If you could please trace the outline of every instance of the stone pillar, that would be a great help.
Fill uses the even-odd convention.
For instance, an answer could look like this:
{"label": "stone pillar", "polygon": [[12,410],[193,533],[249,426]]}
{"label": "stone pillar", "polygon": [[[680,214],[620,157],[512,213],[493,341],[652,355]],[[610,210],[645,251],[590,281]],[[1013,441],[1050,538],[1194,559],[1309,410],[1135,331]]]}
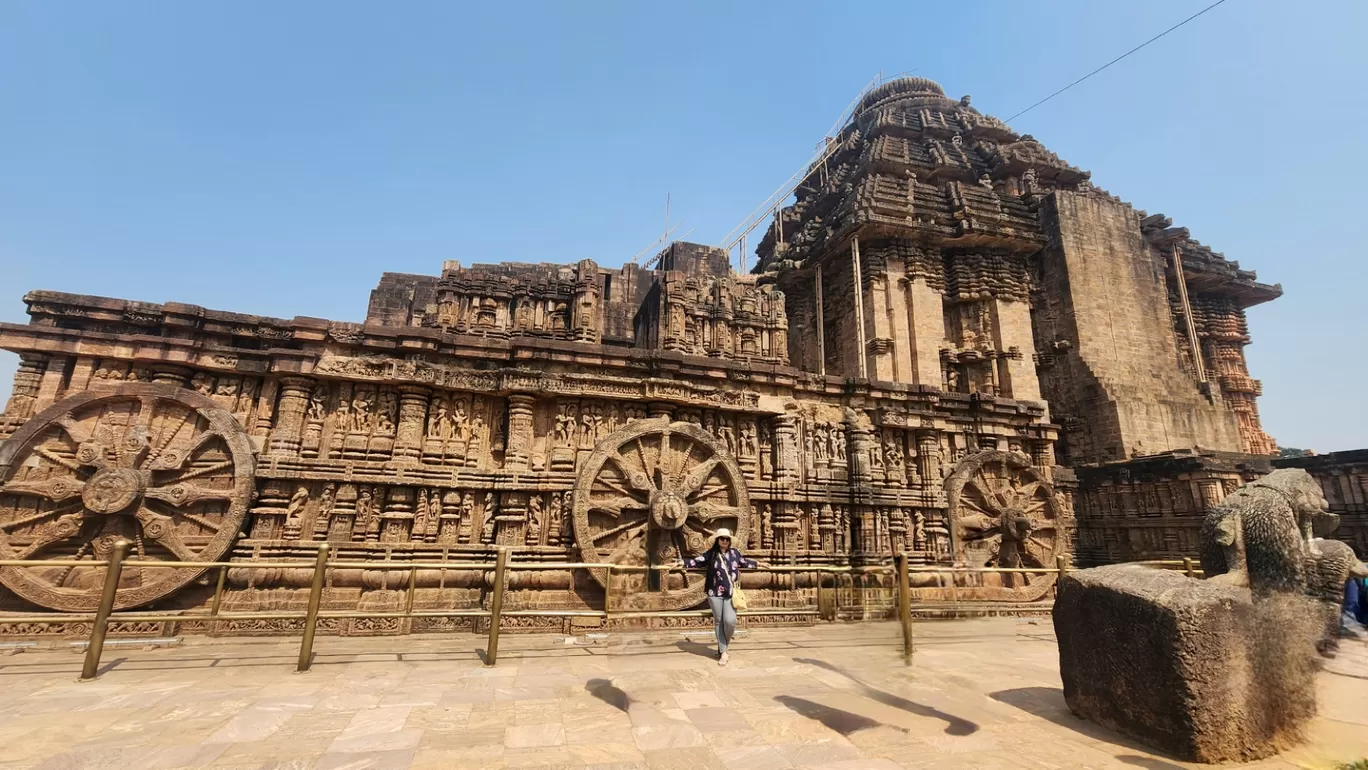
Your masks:
{"label": "stone pillar", "polygon": [[917,430],[915,434],[917,446],[917,460],[918,472],[921,477],[924,500],[928,506],[934,506],[943,492],[939,438],[936,430]]}
{"label": "stone pillar", "polygon": [[287,377],[280,381],[280,394],[276,414],[275,424],[270,436],[269,453],[276,456],[295,457],[299,456],[311,382],[305,378]]}
{"label": "stone pillar", "polygon": [[848,417],[845,423],[848,443],[849,465],[849,478],[851,486],[869,486],[872,482],[870,456],[874,443],[869,430],[858,425],[858,423]]}
{"label": "stone pillar", "polygon": [[1221,503],[1225,496],[1224,486],[1220,479],[1212,478],[1207,479],[1202,479],[1198,481],[1201,502],[1204,510],[1208,510]]}
{"label": "stone pillar", "polygon": [[250,532],[250,538],[260,540],[278,540],[284,536],[284,526],[291,494],[287,481],[270,480],[266,482],[250,512],[252,525]]}
{"label": "stone pillar", "polygon": [[870,335],[868,357],[871,362],[869,369],[871,378],[884,381],[895,381],[899,379],[896,370],[894,351],[896,345],[891,326],[888,295],[889,291],[887,274],[877,274],[870,276],[867,314],[870,328]]}
{"label": "stone pillar", "polygon": [[524,471],[528,469],[530,452],[533,441],[533,408],[535,404],[535,397],[525,394],[513,394],[508,397],[508,433],[504,461],[505,470]]}
{"label": "stone pillar", "polygon": [[852,279],[852,291],[855,315],[856,338],[855,343],[856,351],[857,370],[853,373],[863,380],[868,378],[864,300],[864,295],[862,283],[862,272],[858,237],[852,239],[851,244]]}
{"label": "stone pillar", "polygon": [[945,336],[945,328],[942,293],[929,285],[924,278],[917,277],[907,281],[905,289],[905,301],[909,330],[906,344],[909,349],[911,371],[909,381],[916,384],[932,386],[939,390],[943,387],[943,380],[940,348]]}
{"label": "stone pillar", "polygon": [[430,394],[428,389],[418,386],[404,385],[399,388],[400,400],[395,442],[392,456],[395,462],[406,464],[417,464],[420,460]]}
{"label": "stone pillar", "polygon": [[819,263],[815,270],[815,313],[817,330],[816,338],[817,346],[817,373],[824,377],[826,373],[825,364],[826,359],[825,350],[825,336],[823,284],[822,280],[823,268]]}
{"label": "stone pillar", "polygon": [[648,417],[654,419],[662,417],[673,420],[674,405],[666,402],[650,402],[647,407],[648,411]]}
{"label": "stone pillar", "polygon": [[1042,401],[1034,362],[1031,355],[1034,350],[1034,343],[1029,303],[994,299],[991,304],[994,344],[997,350],[1010,354],[998,362],[998,379],[1002,395],[1019,400]]}
{"label": "stone pillar", "polygon": [[776,482],[781,484],[795,482],[801,477],[797,437],[796,418],[792,412],[786,412],[773,418],[774,451],[776,456],[774,477]]}
{"label": "stone pillar", "polygon": [[48,357],[42,354],[21,353],[19,365],[14,377],[12,393],[6,405],[3,415],[6,420],[15,423],[30,418],[34,413],[44,373],[48,366]]}
{"label": "stone pillar", "polygon": [[[36,400],[32,411],[36,413],[55,403],[64,388],[65,370],[69,360],[62,357],[49,357],[41,376]],[[94,363],[91,358],[79,358],[72,367],[72,375],[66,387],[72,392],[86,389],[93,371]]]}
{"label": "stone pillar", "polygon": [[407,542],[410,538],[414,520],[414,489],[406,487],[395,487],[390,489],[383,508],[379,516],[378,541],[384,543],[398,543]]}

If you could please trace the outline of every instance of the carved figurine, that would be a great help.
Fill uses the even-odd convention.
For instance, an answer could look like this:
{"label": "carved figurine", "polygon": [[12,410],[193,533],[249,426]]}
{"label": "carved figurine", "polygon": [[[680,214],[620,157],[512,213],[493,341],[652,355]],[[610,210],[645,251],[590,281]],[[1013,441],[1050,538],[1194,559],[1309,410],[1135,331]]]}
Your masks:
{"label": "carved figurine", "polygon": [[336,484],[331,482],[324,485],[315,517],[314,531],[319,538],[325,536],[329,529],[332,513],[335,506],[336,492]]}
{"label": "carved figurine", "polygon": [[527,545],[539,545],[542,531],[542,495],[532,495],[529,500],[528,509],[528,521],[525,541]]}
{"label": "carved figurine", "polygon": [[486,493],[484,501],[483,513],[484,521],[481,533],[481,544],[490,545],[494,543],[495,533],[495,519],[497,514],[492,493]]}
{"label": "carved figurine", "polygon": [[326,386],[320,383],[314,386],[311,392],[307,410],[306,419],[312,422],[322,422],[326,416],[327,410],[327,393]]}
{"label": "carved figurine", "polygon": [[548,520],[546,530],[549,545],[560,545],[562,528],[564,527],[562,501],[561,495],[553,493],[549,497]]}
{"label": "carved figurine", "polygon": [[397,416],[397,399],[393,391],[385,390],[380,393],[376,415],[376,421],[378,433],[394,433]]}
{"label": "carved figurine", "polygon": [[286,522],[298,522],[302,516],[310,496],[308,487],[300,484],[297,488],[288,504],[286,514]]}

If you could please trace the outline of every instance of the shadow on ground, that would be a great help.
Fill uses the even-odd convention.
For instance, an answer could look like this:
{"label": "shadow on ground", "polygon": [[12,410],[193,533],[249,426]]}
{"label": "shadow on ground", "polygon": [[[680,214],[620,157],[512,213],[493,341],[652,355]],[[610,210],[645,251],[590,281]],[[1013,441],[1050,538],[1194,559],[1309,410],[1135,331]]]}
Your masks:
{"label": "shadow on ground", "polygon": [[861,695],[882,704],[921,716],[939,719],[947,723],[944,733],[954,736],[967,736],[979,730],[979,725],[971,721],[875,688],[837,666],[817,659],[795,658],[795,662],[815,666],[841,675],[855,683]]}
{"label": "shadow on ground", "polygon": [[[1153,754],[1159,754],[1156,750],[1126,737],[1110,729],[1074,715],[1069,709],[1061,689],[1048,687],[1026,687],[989,693],[989,697],[999,702],[1022,710],[1060,726],[1115,747]],[[1156,758],[1128,754],[1115,756],[1118,760],[1135,766],[1167,770],[1184,767]]]}
{"label": "shadow on ground", "polygon": [[789,696],[777,696],[773,699],[800,715],[819,722],[828,728],[846,737],[862,730],[883,726],[892,728],[907,734],[906,729],[889,725],[851,712],[827,706],[801,698]]}
{"label": "shadow on ground", "polygon": [[588,681],[585,686],[585,690],[599,700],[623,712],[627,712],[631,704],[631,698],[627,693],[607,679],[596,678]]}
{"label": "shadow on ground", "polygon": [[1148,769],[1149,770],[1187,770],[1183,766],[1159,759],[1134,755],[1117,755],[1116,759],[1125,764]]}

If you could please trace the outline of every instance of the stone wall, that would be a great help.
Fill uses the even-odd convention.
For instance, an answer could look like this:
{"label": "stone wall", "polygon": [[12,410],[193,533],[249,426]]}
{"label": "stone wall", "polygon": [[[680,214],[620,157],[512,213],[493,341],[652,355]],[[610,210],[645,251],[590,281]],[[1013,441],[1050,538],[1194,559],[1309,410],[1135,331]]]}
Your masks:
{"label": "stone wall", "polygon": [[1042,389],[1063,429],[1060,457],[1066,463],[1095,463],[1194,447],[1223,451],[1241,451],[1243,447],[1235,417],[1180,370],[1165,286],[1164,268],[1141,237],[1138,215],[1128,206],[1105,197],[1054,191],[1042,203],[1042,221],[1052,240],[1043,253],[1034,321],[1036,348],[1052,355],[1042,374]]}

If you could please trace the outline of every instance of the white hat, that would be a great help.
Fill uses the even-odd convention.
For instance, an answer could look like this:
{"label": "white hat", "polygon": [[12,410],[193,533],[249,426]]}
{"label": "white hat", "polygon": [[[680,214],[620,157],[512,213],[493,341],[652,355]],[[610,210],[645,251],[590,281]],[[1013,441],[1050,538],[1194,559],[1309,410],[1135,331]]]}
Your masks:
{"label": "white hat", "polygon": [[726,528],[719,528],[715,533],[713,539],[715,541],[722,538],[732,539],[732,534],[730,530]]}

